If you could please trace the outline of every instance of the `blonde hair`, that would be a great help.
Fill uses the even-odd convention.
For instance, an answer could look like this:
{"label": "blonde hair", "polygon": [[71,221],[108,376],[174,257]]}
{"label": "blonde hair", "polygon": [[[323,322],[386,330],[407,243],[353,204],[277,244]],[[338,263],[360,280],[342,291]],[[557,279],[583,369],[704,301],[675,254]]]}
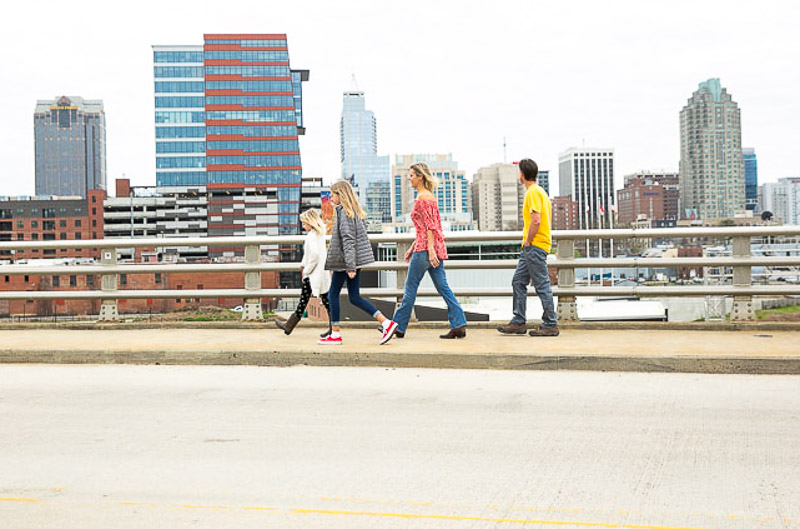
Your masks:
{"label": "blonde hair", "polygon": [[325,235],[327,230],[319,212],[317,209],[310,209],[300,214],[300,221],[308,225],[315,232],[320,235]]}
{"label": "blonde hair", "polygon": [[355,215],[362,219],[366,219],[366,213],[362,208],[350,184],[344,180],[339,180],[331,185],[331,193],[335,193],[339,196],[340,202],[348,218],[353,218]]}
{"label": "blonde hair", "polygon": [[423,162],[418,162],[410,166],[410,170],[414,170],[414,171],[422,180],[423,185],[428,191],[432,192],[438,184],[437,180],[432,174],[427,164]]}

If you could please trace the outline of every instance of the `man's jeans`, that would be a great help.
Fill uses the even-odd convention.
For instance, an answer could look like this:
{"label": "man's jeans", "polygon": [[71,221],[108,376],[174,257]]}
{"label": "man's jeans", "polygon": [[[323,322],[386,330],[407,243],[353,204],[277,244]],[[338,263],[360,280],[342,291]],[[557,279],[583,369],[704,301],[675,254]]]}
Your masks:
{"label": "man's jeans", "polygon": [[427,251],[413,252],[410,261],[401,305],[395,312],[393,319],[398,325],[398,331],[405,332],[407,328],[419,285],[427,270],[438,293],[442,296],[448,307],[448,318],[451,328],[457,328],[466,325],[465,315],[447,282],[444,267],[444,261],[440,261],[439,267],[433,268],[430,264]]}
{"label": "man's jeans", "polygon": [[512,324],[522,325],[526,324],[527,290],[527,286],[532,281],[542,305],[543,309],[542,326],[547,327],[553,327],[557,325],[557,320],[547,265],[547,252],[534,246],[527,246],[522,249],[517,267],[512,280],[513,294],[513,313]]}

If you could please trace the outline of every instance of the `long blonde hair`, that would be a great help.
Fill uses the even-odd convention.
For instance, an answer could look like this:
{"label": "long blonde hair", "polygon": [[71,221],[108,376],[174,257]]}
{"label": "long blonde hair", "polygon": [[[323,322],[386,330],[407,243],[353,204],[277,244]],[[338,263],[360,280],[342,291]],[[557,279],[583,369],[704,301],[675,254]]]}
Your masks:
{"label": "long blonde hair", "polygon": [[432,174],[428,166],[425,162],[418,162],[410,166],[410,170],[413,170],[422,180],[423,185],[428,191],[432,193],[438,184],[437,179]]}
{"label": "long blonde hair", "polygon": [[339,196],[340,202],[348,218],[353,218],[355,215],[362,219],[366,219],[366,213],[362,208],[350,184],[344,180],[339,180],[331,185],[331,193],[335,193]]}
{"label": "long blonde hair", "polygon": [[317,209],[310,209],[300,214],[300,222],[307,224],[315,232],[320,235],[325,235],[327,230],[319,212]]}

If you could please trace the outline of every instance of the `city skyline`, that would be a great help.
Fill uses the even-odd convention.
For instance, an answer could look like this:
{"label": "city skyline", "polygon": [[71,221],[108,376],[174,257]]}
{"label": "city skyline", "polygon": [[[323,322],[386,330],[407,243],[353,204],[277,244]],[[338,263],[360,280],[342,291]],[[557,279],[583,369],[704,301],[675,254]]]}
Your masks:
{"label": "city skyline", "polygon": [[[742,143],[759,152],[759,183],[795,176],[792,151],[800,141],[791,119],[800,116],[800,105],[793,93],[799,74],[790,65],[800,48],[792,37],[791,14],[799,9],[789,2],[775,2],[754,13],[743,3],[706,2],[699,6],[683,1],[656,8],[618,1],[610,7],[583,2],[549,5],[505,1],[490,10],[477,10],[477,3],[445,2],[430,6],[416,1],[402,7],[315,3],[292,5],[233,1],[231,11],[210,10],[211,4],[170,3],[159,8],[164,16],[149,20],[147,4],[140,14],[116,15],[90,9],[99,2],[79,2],[88,16],[75,20],[67,33],[54,19],[35,15],[52,3],[39,1],[19,6],[16,20],[37,20],[37,32],[25,31],[26,24],[2,22],[5,47],[17,49],[1,74],[13,104],[0,127],[0,139],[9,150],[1,195],[30,195],[35,192],[31,113],[36,101],[57,94],[82,94],[105,101],[108,139],[108,183],[125,175],[136,185],[155,185],[151,45],[195,42],[198,32],[286,32],[295,62],[314,72],[304,89],[304,114],[309,133],[300,142],[305,174],[331,181],[339,175],[339,123],[342,93],[355,73],[361,89],[370,94],[370,108],[381,118],[380,152],[392,155],[407,152],[452,152],[470,180],[480,166],[532,156],[543,167],[555,168],[559,153],[570,147],[605,145],[616,149],[617,189],[623,185],[619,177],[642,170],[677,170],[680,155],[678,113],[697,84],[715,76],[734,94],[742,112]],[[246,23],[237,15],[245,9],[264,14],[267,23]],[[55,47],[72,61],[55,60]],[[458,28],[446,23],[460,13]],[[605,27],[601,34],[590,30],[598,25]],[[693,17],[683,16],[691,4]]]}

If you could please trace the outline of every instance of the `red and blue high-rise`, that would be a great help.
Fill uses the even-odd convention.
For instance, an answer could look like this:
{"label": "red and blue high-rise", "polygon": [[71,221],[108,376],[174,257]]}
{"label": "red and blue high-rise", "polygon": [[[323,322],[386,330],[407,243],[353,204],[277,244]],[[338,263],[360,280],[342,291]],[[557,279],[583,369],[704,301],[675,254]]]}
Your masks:
{"label": "red and blue high-rise", "polygon": [[[304,133],[302,114],[302,82],[308,80],[308,70],[291,70],[286,34],[205,34],[203,47],[154,46],[156,86],[156,142],[157,186],[179,189],[188,186],[204,186],[208,196],[208,236],[293,234],[297,231],[300,201],[302,168],[298,136]],[[215,249],[212,254],[229,254],[233,249]],[[202,72],[202,80],[195,76]]]}

